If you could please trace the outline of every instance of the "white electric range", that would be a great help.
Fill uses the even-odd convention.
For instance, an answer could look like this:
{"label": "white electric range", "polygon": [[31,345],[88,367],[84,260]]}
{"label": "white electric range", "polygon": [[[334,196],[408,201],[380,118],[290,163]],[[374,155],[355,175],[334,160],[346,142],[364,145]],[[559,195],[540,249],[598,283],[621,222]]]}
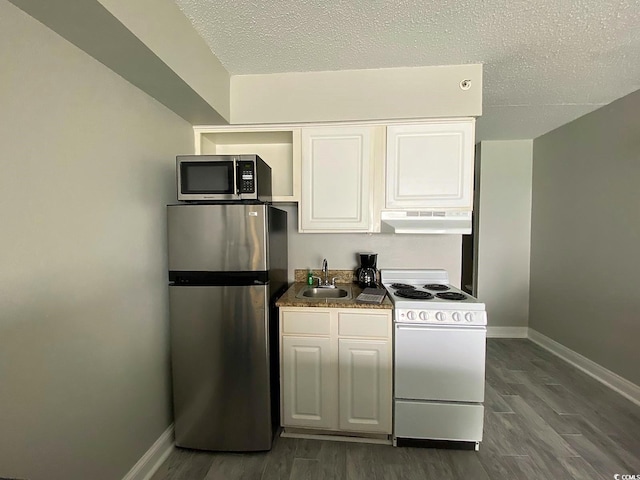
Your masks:
{"label": "white electric range", "polygon": [[450,284],[447,271],[438,269],[397,269],[381,271],[381,281],[394,305],[394,418],[393,441],[395,446],[401,439],[412,439],[470,443],[477,449],[482,438],[487,316],[484,304]]}

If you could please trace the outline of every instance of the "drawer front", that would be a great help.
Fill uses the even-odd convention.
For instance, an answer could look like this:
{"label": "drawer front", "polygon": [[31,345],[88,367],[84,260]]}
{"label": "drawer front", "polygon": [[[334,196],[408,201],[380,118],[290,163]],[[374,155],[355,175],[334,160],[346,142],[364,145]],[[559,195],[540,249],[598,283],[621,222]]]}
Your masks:
{"label": "drawer front", "polygon": [[342,311],[338,313],[338,335],[343,336],[376,337],[389,338],[390,332],[391,316],[387,313],[373,313],[354,309],[351,311]]}
{"label": "drawer front", "polygon": [[323,335],[330,336],[330,331],[331,315],[329,310],[323,311],[285,311],[281,312],[282,326],[282,334]]}
{"label": "drawer front", "polygon": [[457,441],[481,441],[483,432],[483,406],[479,404],[464,404],[427,402],[395,401],[395,415],[394,436],[402,438],[425,439]]}

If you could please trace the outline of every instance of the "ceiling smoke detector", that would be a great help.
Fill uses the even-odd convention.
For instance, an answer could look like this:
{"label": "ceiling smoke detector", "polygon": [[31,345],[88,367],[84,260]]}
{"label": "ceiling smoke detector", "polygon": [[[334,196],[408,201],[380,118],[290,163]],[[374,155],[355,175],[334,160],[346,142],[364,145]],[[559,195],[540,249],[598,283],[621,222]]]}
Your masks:
{"label": "ceiling smoke detector", "polygon": [[460,82],[460,88],[463,90],[469,90],[471,87],[471,80],[469,79],[465,79]]}

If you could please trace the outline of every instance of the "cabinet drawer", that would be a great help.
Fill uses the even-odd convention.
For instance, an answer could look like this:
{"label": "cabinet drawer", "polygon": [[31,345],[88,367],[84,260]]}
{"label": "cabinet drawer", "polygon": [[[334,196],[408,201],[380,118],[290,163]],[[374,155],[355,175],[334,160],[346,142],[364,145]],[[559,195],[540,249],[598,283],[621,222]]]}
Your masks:
{"label": "cabinet drawer", "polygon": [[338,335],[343,336],[374,337],[379,337],[388,338],[391,319],[389,313],[374,313],[362,311],[355,309],[352,311],[344,311],[338,313]]}
{"label": "cabinet drawer", "polygon": [[323,311],[288,311],[284,310],[281,315],[282,321],[282,334],[289,334],[325,335],[330,335],[330,321],[331,315],[329,310]]}
{"label": "cabinet drawer", "polygon": [[483,416],[484,410],[481,404],[444,403],[413,401],[395,401],[395,417],[394,436],[404,438],[458,441],[481,441],[483,434]]}

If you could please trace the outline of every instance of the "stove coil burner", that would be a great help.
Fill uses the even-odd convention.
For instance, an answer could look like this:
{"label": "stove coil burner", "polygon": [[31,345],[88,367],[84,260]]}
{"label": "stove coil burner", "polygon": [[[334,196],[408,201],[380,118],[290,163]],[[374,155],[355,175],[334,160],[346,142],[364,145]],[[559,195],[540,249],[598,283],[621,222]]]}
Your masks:
{"label": "stove coil burner", "polygon": [[412,290],[416,288],[412,285],[400,283],[394,283],[390,285],[392,286],[391,287],[395,289],[410,290]]}
{"label": "stove coil burner", "polygon": [[423,288],[434,291],[446,291],[450,289],[450,287],[444,284],[428,284],[423,286]]}
{"label": "stove coil burner", "polygon": [[417,290],[414,287],[409,289],[401,289],[396,291],[395,294],[400,297],[411,299],[427,300],[434,298],[433,294],[425,291]]}
{"label": "stove coil burner", "polygon": [[441,293],[438,293],[435,295],[439,298],[447,300],[456,300],[454,301],[464,300],[468,297],[467,296],[461,293],[455,292],[445,292]]}

